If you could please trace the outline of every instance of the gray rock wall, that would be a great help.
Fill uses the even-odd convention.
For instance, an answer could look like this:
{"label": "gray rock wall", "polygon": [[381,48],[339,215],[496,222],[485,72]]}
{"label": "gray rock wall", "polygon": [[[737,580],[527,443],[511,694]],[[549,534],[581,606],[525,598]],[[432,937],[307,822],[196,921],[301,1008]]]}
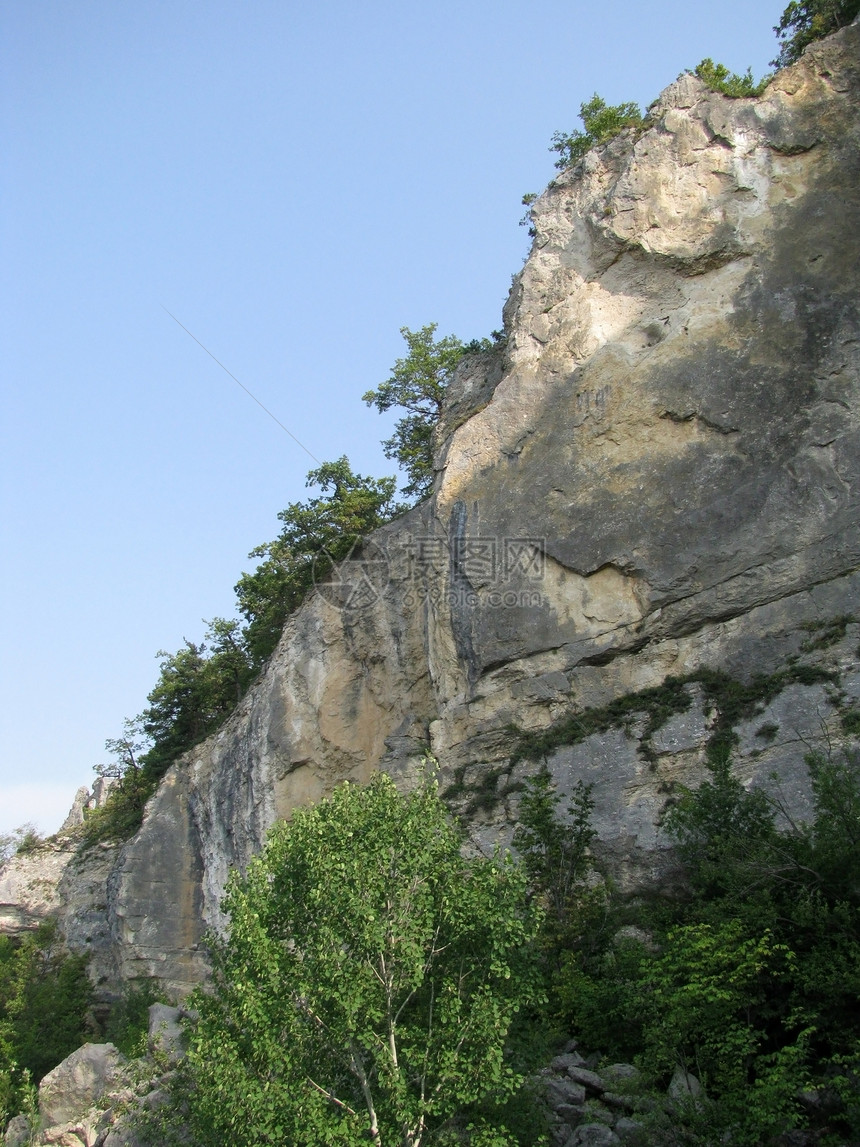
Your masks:
{"label": "gray rock wall", "polygon": [[[437,756],[451,801],[467,813],[479,848],[510,837],[522,781],[539,762],[513,759],[520,731],[537,733],[673,678],[685,678],[688,706],[655,729],[646,702],[624,722],[553,746],[547,762],[564,793],[581,777],[593,783],[602,850],[629,884],[661,877],[666,863],[659,818],[674,785],[699,783],[709,739],[721,718],[704,677],[717,670],[743,681],[780,673],[783,687],[738,723],[736,767],[750,785],[777,771],[791,809],[809,809],[803,754],[841,737],[841,717],[857,698],[860,445],[858,271],[860,264],[860,27],[854,26],[811,48],[756,100],[729,100],[686,74],[662,94],[642,132],[626,131],[554,181],[534,206],[535,245],[505,307],[507,346],[468,363],[455,383],[440,435],[434,498],[380,531],[292,617],[267,668],[223,730],[174,766],[151,802],[142,829],[112,863],[101,927],[121,978],[156,975],[180,995],[202,975],[204,929],[223,925],[219,905],[229,868],[248,863],[274,819],[380,767],[409,785],[427,749]],[[64,911],[71,940],[79,909],[70,901]]]}

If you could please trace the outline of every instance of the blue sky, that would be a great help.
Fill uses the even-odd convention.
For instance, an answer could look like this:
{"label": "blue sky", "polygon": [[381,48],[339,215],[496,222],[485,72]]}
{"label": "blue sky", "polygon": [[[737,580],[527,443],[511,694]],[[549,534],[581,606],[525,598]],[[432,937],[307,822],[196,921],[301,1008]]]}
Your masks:
{"label": "blue sky", "polygon": [[778,48],[772,31],[783,5],[763,0],[715,0],[711,4],[479,0],[347,3],[239,2],[6,0],[0,9],[0,80],[3,399],[2,483],[2,716],[0,722],[0,833],[29,820],[53,832],[125,718],[140,711],[157,675],[156,652],[202,638],[205,618],[233,613],[233,587],[252,547],[276,535],[278,509],[307,495],[303,479],[312,462],[167,315],[166,306],[321,460],[347,455],[360,473],[391,473],[378,442],[391,425],[361,403],[363,392],[384,380],[403,347],[398,328],[432,322],[468,341],[499,327],[506,292],[528,249],[520,198],[552,178],[551,133],[578,127],[578,106],[597,91],[610,102],[649,102],[684,69],[706,56],[760,76]]}

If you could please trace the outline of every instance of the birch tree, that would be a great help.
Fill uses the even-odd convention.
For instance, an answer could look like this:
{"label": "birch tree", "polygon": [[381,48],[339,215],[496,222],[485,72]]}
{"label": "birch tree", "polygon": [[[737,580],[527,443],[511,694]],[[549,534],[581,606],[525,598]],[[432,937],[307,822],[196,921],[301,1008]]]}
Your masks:
{"label": "birch tree", "polygon": [[[244,876],[231,879],[224,903],[230,921],[227,936],[213,946],[213,990],[200,997],[200,1017],[189,1054],[193,1132],[199,1142],[338,1144],[420,1147],[455,1127],[462,1133],[469,1121],[461,1113],[483,1098],[505,1099],[522,1083],[506,1062],[505,1041],[517,1011],[541,992],[530,948],[539,923],[528,903],[524,870],[508,857],[465,859],[461,853],[462,835],[450,820],[431,783],[403,797],[388,778],[379,775],[365,788],[344,784],[330,798],[274,827],[265,850]],[[508,1142],[500,1130],[490,1141]]]}

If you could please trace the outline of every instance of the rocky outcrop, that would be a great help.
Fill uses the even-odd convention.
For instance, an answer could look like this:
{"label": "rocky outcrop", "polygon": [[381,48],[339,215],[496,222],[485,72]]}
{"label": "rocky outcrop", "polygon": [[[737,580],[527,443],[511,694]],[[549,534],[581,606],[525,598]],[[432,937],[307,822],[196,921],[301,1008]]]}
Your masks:
{"label": "rocky outcrop", "polygon": [[[658,822],[672,786],[702,777],[708,742],[731,726],[737,739],[736,768],[748,784],[766,783],[775,769],[788,807],[801,814],[808,800],[803,755],[836,743],[860,699],[858,577],[860,566],[860,177],[860,25],[814,45],[758,99],[729,100],[686,74],[661,94],[641,131],[628,130],[555,180],[533,207],[534,246],[505,307],[505,346],[467,362],[454,384],[441,428],[435,496],[373,535],[293,617],[265,671],[223,729],[173,767],[150,803],[142,830],[113,857],[100,924],[90,897],[89,930],[102,936],[117,978],[156,975],[179,996],[204,973],[204,929],[221,926],[220,900],[227,874],[259,850],[269,824],[348,778],[361,781],[380,767],[409,785],[427,750],[437,757],[450,801],[468,814],[476,847],[509,839],[522,782],[543,754],[563,793],[581,778],[593,783],[601,848],[622,882],[658,878],[666,866]],[[85,934],[72,899],[64,910],[68,936]],[[753,683],[741,703],[730,682]],[[76,881],[85,886],[87,859],[78,859]]]}
{"label": "rocky outcrop", "polygon": [[[32,834],[25,838],[24,846],[0,865],[0,934],[15,935],[32,930],[45,920],[56,916],[67,908],[71,898],[86,913],[84,889],[74,889],[70,898],[68,882],[63,882],[69,867],[80,855],[80,828],[84,822],[85,810],[102,807],[113,781],[98,777],[91,791],[84,786],[78,789],[68,816],[55,836],[42,840]],[[98,900],[105,901],[105,873],[96,865],[89,865],[90,880],[95,879],[98,886]],[[75,936],[75,946],[93,941],[85,936]],[[100,912],[104,919],[104,906]]]}
{"label": "rocky outcrop", "polygon": [[9,935],[17,935],[32,930],[49,917],[56,916],[62,905],[58,892],[59,884],[65,869],[76,853],[78,842],[67,838],[56,842],[41,842],[38,846],[12,856],[0,868],[0,932]]}

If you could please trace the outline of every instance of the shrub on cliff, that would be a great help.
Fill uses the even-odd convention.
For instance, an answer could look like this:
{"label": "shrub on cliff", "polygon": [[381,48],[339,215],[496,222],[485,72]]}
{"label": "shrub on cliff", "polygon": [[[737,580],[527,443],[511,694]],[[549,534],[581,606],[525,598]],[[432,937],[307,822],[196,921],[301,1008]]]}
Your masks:
{"label": "shrub on cliff", "polygon": [[580,117],[586,131],[575,130],[569,134],[558,132],[554,133],[550,150],[560,153],[555,166],[562,170],[573,165],[594,146],[606,142],[628,127],[641,125],[642,115],[637,105],[632,102],[609,106],[596,92],[591,100],[580,105]]}
{"label": "shrub on cliff", "polygon": [[731,73],[725,65],[715,62],[710,58],[706,58],[695,68],[695,75],[707,85],[711,90],[732,98],[740,98],[757,97],[763,93],[771,77],[766,76],[756,83],[750,67],[744,74]]}
{"label": "shrub on cliff", "polygon": [[278,515],[283,527],[277,538],[253,550],[250,556],[262,559],[254,572],[243,574],[235,587],[238,608],[248,622],[244,634],[253,664],[257,669],[276,646],[287,617],[299,606],[315,582],[322,580],[335,562],[347,556],[358,538],[382,525],[403,508],[394,499],[396,481],[392,476],[378,479],[355,474],[345,456],[334,462],[325,463],[308,474],[306,485],[319,487],[323,494],[303,502],[292,503]]}
{"label": "shrub on cliff", "polygon": [[[538,920],[527,904],[525,871],[509,858],[466,860],[461,854],[462,837],[429,783],[402,797],[387,777],[377,776],[365,789],[343,784],[331,798],[274,827],[262,856],[251,862],[246,877],[233,875],[223,904],[230,920],[226,939],[213,941],[213,982],[196,1002],[201,1014],[186,1062],[186,1097],[194,1141],[201,1144],[330,1143],[421,1144],[478,1118],[467,1113],[476,1100],[509,1096],[521,1082],[504,1055],[509,1030],[520,1007],[539,998],[539,981],[529,952]],[[494,1128],[489,1139],[473,1127],[472,1142],[511,1143],[504,1129]]]}

